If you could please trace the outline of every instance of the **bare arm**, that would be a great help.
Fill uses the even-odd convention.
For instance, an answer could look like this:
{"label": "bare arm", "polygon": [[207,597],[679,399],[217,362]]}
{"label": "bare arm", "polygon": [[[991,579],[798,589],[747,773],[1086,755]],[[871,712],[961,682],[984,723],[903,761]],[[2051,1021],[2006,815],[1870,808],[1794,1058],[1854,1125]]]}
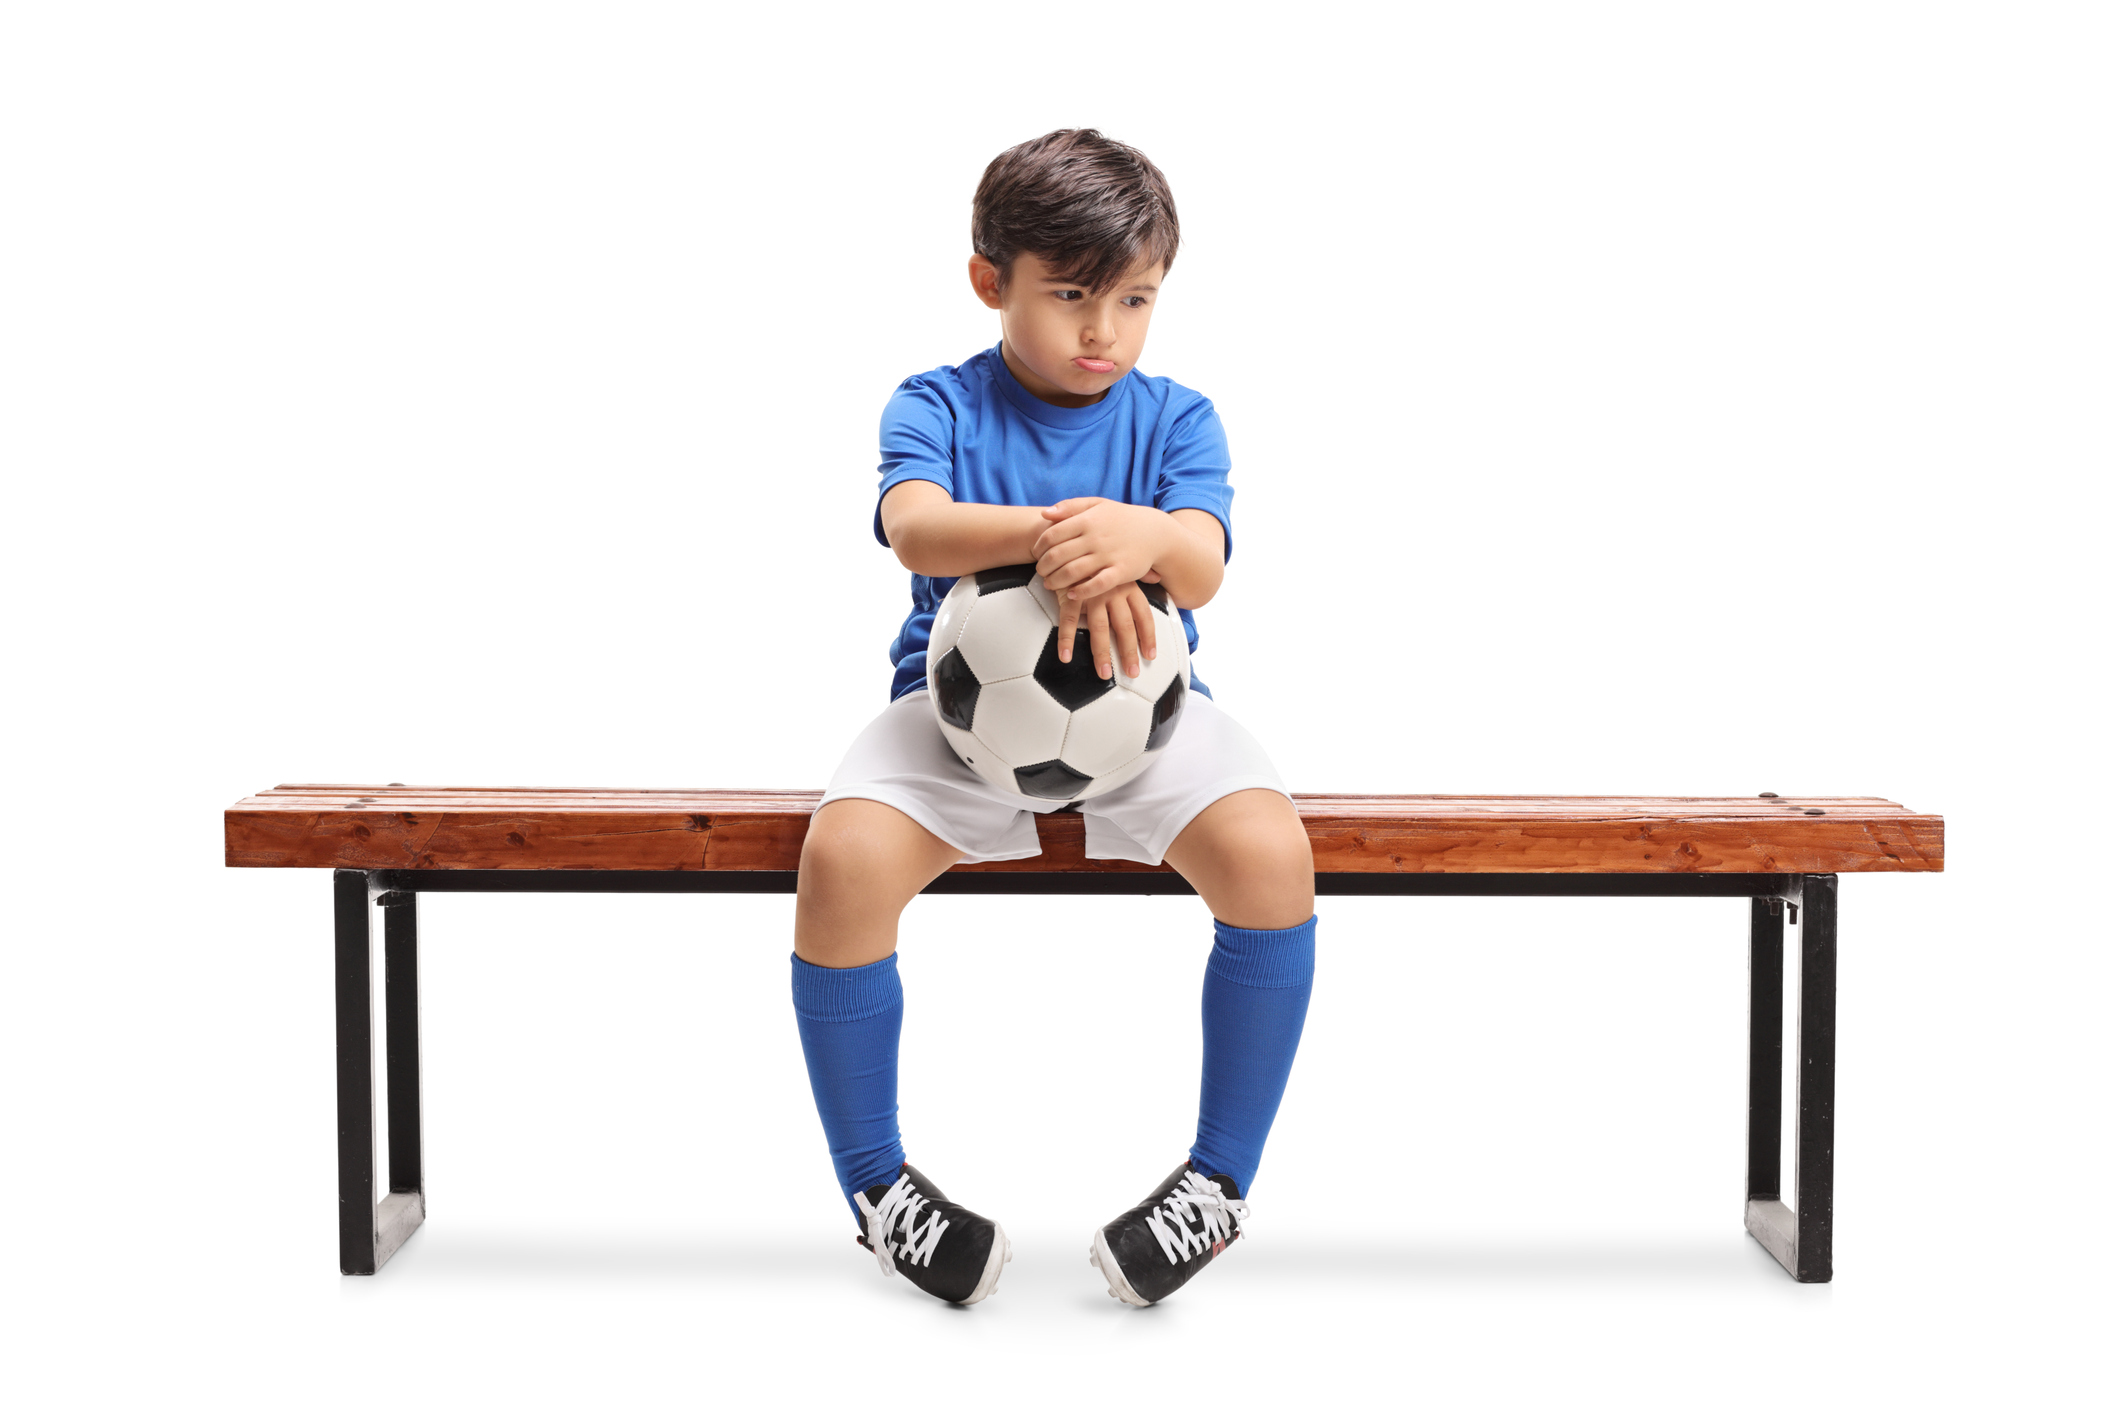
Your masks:
{"label": "bare arm", "polygon": [[932,481],[910,480],[894,485],[884,496],[880,509],[886,539],[903,566],[914,573],[948,579],[999,566],[1030,563],[1037,558],[1031,547],[1049,526],[1042,508],[956,504],[945,489]]}
{"label": "bare arm", "polygon": [[1095,598],[1136,580],[1160,582],[1178,607],[1190,609],[1204,605],[1219,589],[1224,573],[1224,534],[1221,523],[1211,513],[1190,507],[1168,512],[1097,498],[1068,499],[1042,514],[1051,524],[1032,547],[1046,586],[1080,601]]}
{"label": "bare arm", "polygon": [[1041,514],[1052,524],[1033,546],[1043,583],[1060,594],[1059,658],[1070,661],[1078,619],[1087,624],[1099,676],[1110,678],[1116,669],[1137,677],[1140,659],[1156,657],[1155,625],[1139,583],[1161,583],[1175,605],[1189,610],[1207,602],[1221,586],[1225,537],[1220,520],[1195,507],[1166,512],[1096,497],[1067,500]]}
{"label": "bare arm", "polygon": [[1178,607],[1191,610],[1208,603],[1219,590],[1225,571],[1225,532],[1222,524],[1211,512],[1189,507],[1167,513],[1180,532],[1178,543],[1167,557],[1159,558],[1154,571]]}

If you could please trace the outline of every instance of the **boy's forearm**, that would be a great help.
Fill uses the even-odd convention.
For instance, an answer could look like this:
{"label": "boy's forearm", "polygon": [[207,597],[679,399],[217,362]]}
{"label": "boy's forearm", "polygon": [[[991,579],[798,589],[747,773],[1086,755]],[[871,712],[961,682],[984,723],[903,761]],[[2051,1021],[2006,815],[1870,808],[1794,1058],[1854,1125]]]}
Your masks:
{"label": "boy's forearm", "polygon": [[[925,482],[907,482],[893,488],[882,507],[886,536],[900,563],[913,573],[942,578],[952,578],[1003,565],[1022,564],[1032,561],[1031,547],[1047,526],[1039,508],[954,503],[941,488]],[[918,487],[905,496],[898,493]]]}
{"label": "boy's forearm", "polygon": [[1195,609],[1207,603],[1218,592],[1224,573],[1224,532],[1220,521],[1208,512],[1187,507],[1167,513],[1171,522],[1168,545],[1159,551],[1153,567],[1166,591],[1180,608]]}

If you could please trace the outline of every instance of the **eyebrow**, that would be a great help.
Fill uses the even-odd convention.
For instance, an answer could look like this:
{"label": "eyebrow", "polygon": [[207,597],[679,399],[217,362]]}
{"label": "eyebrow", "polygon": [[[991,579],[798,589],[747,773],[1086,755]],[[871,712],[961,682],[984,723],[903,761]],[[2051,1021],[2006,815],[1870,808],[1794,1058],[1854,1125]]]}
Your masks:
{"label": "eyebrow", "polygon": [[[1042,280],[1045,285],[1064,288],[1088,288],[1088,281],[1049,277]],[[1158,285],[1146,283],[1137,283],[1126,288],[1125,292],[1132,293],[1137,291],[1154,293],[1160,289]]]}

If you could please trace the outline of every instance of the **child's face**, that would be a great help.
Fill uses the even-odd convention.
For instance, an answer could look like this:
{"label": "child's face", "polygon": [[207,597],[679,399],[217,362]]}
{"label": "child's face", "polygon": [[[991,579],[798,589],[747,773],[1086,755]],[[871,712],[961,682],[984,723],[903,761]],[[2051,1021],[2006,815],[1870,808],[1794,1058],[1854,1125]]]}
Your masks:
{"label": "child's face", "polygon": [[1101,295],[1056,277],[1052,267],[1034,255],[1018,255],[1009,282],[1003,287],[996,267],[983,256],[974,255],[969,266],[973,286],[981,301],[1000,313],[1005,361],[1024,387],[1043,400],[1059,406],[1083,406],[1096,402],[1134,367],[1141,354],[1164,269],[1152,255]]}

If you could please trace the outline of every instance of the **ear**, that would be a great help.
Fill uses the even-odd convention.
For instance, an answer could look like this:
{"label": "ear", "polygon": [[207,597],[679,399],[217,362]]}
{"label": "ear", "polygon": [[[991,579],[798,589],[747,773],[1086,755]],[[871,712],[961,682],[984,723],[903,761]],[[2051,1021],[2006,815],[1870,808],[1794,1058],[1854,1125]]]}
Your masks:
{"label": "ear", "polygon": [[999,310],[1003,305],[1001,271],[986,256],[975,254],[970,257],[968,272],[975,295],[989,308]]}

